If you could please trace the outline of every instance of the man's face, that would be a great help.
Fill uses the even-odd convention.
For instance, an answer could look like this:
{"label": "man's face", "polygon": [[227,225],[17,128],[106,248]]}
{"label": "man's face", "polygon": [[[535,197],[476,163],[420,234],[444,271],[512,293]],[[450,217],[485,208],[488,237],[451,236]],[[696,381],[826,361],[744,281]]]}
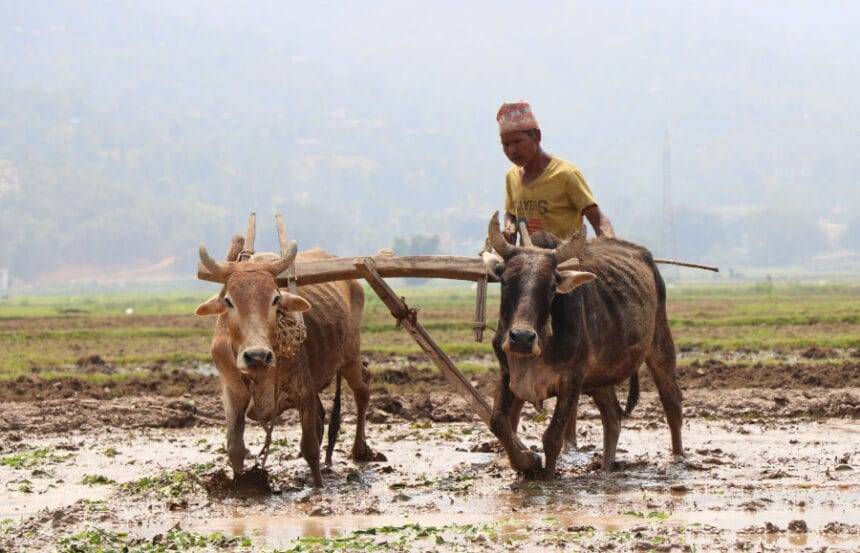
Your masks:
{"label": "man's face", "polygon": [[516,131],[502,134],[501,141],[503,148],[505,154],[511,162],[518,166],[523,167],[538,153],[540,136],[537,131]]}

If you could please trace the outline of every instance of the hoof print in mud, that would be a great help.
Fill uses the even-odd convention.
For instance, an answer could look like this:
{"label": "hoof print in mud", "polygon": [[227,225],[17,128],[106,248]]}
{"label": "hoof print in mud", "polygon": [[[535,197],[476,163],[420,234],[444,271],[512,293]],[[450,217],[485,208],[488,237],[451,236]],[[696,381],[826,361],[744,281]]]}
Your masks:
{"label": "hoof print in mud", "polygon": [[234,475],[232,479],[228,476],[226,471],[222,469],[215,472],[206,478],[202,483],[208,494],[217,497],[229,496],[238,497],[255,497],[273,494],[269,472],[261,467],[255,466],[248,470]]}

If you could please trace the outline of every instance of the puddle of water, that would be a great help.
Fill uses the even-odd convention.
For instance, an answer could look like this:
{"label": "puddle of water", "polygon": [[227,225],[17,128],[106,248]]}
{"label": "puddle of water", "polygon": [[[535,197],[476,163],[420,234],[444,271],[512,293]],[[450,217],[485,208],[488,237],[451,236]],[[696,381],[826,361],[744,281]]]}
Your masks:
{"label": "puddle of water", "polygon": [[[185,529],[200,532],[218,532],[232,536],[250,536],[270,547],[281,548],[289,546],[296,539],[307,537],[331,538],[347,535],[357,530],[411,524],[418,524],[425,527],[440,527],[448,525],[475,525],[492,524],[504,542],[508,539],[522,539],[524,533],[561,531],[571,527],[592,527],[598,532],[628,532],[637,528],[662,524],[669,528],[680,529],[710,526],[728,529],[733,533],[733,539],[764,543],[771,546],[826,546],[849,547],[860,546],[860,536],[839,536],[825,535],[818,532],[825,523],[834,520],[845,520],[845,512],[835,510],[800,514],[796,512],[776,511],[754,514],[737,511],[726,511],[718,513],[675,512],[666,520],[658,523],[632,515],[608,515],[589,511],[555,512],[538,515],[514,513],[504,516],[470,513],[462,513],[455,516],[445,513],[421,513],[408,516],[388,515],[363,516],[347,515],[320,517],[298,517],[287,515],[224,517],[203,520],[190,518],[177,519],[157,527],[145,528],[141,534],[146,538],[165,531],[177,522]],[[810,534],[791,533],[762,535],[739,533],[742,529],[752,525],[762,526],[766,522],[771,522],[784,529],[790,520],[794,520],[800,516],[809,523]],[[705,546],[711,542],[707,539],[693,539],[688,541]]]}
{"label": "puddle of water", "polygon": [[[688,453],[687,464],[674,464],[668,454],[669,435],[664,426],[622,430],[619,458],[628,462],[628,468],[615,474],[580,473],[595,451],[571,451],[562,458],[563,477],[551,482],[517,482],[505,459],[493,453],[471,453],[469,447],[487,439],[488,433],[478,423],[370,425],[368,433],[371,444],[387,455],[389,463],[357,466],[345,460],[354,430],[348,422],[339,442],[334,472],[324,476],[325,489],[314,493],[307,487],[263,500],[215,500],[182,513],[165,512],[164,501],[110,494],[117,486],[84,486],[78,483],[85,474],[101,474],[120,483],[206,461],[224,467],[224,455],[216,451],[224,440],[221,429],[149,430],[75,437],[72,443],[83,443],[68,462],[46,466],[55,476],[33,479],[28,472],[0,467],[0,479],[30,477],[40,494],[1,493],[0,518],[19,519],[45,507],[62,507],[82,498],[110,500],[127,526],[121,529],[146,537],[165,532],[178,521],[185,530],[252,536],[269,546],[282,548],[301,536],[332,537],[367,528],[414,523],[429,526],[494,523],[513,535],[526,526],[592,526],[600,532],[628,531],[639,526],[685,529],[708,524],[740,539],[781,547],[834,545],[838,547],[860,545],[860,536],[827,537],[819,532],[827,522],[860,523],[860,472],[854,470],[824,475],[845,455],[858,465],[857,425],[851,421],[785,422],[769,427],[750,425],[751,435],[737,434],[737,424],[693,420],[684,423]],[[294,458],[300,429],[285,424],[276,430],[276,438],[288,438],[289,445],[271,458],[270,465],[300,478],[308,472],[303,460]],[[738,534],[744,528],[772,523],[784,529],[794,519],[804,519],[812,534],[768,536]],[[600,423],[589,419],[580,425],[589,437],[582,442],[599,444]],[[248,427],[248,446],[255,451],[263,439],[258,427]],[[543,425],[527,422],[522,435],[538,435]],[[30,444],[34,447],[54,447],[69,440],[52,439]],[[763,498],[755,512],[743,511],[742,503]],[[309,516],[321,503],[330,507],[331,515]],[[708,536],[697,535],[687,541],[707,548]],[[783,470],[785,475],[770,479],[764,471]],[[113,459],[103,453],[109,445],[119,452]],[[66,483],[47,490],[59,478]],[[358,473],[358,480],[348,481],[349,473]]]}

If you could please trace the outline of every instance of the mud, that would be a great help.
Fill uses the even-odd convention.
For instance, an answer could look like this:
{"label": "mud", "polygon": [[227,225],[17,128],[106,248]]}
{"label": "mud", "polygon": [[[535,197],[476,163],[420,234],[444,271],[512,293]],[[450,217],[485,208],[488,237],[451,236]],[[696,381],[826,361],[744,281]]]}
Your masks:
{"label": "mud", "polygon": [[0,382],[0,401],[37,401],[62,398],[110,399],[141,395],[177,396],[187,394],[191,394],[195,396],[217,394],[221,388],[217,378],[211,371],[207,374],[208,367],[168,368],[161,363],[129,369],[120,370],[109,364],[83,364],[77,366],[76,373],[82,375],[115,375],[122,371],[124,379],[108,379],[102,382],[98,379],[89,380],[75,376],[42,378],[42,372],[50,372],[51,369],[32,368],[28,375],[22,375],[13,380]]}
{"label": "mud", "polygon": [[[72,376],[43,378],[44,369],[35,366],[29,373],[12,380],[0,382],[0,402],[77,398],[107,399],[146,395],[203,397],[219,394],[220,386],[214,366],[206,364],[170,366],[164,361],[132,368],[117,368],[96,353],[79,359],[73,369],[76,374],[92,376],[122,374],[123,378],[103,379]],[[789,355],[773,352],[748,354],[732,352],[725,355],[702,357],[700,351],[680,356],[678,370],[679,382],[682,389],[706,388],[716,390],[755,388],[778,388],[807,389],[860,387],[860,362],[847,351],[829,350],[834,356],[810,363],[804,352]],[[420,356],[391,356],[369,355],[368,363],[375,376],[374,388],[410,393],[435,392],[447,384],[439,372],[428,368],[428,361]],[[457,358],[457,362],[484,366],[486,371],[472,377],[476,386],[488,395],[492,395],[497,378],[495,358],[488,355]],[[654,390],[653,382],[645,376],[642,381],[643,390]]]}
{"label": "mud", "polygon": [[[350,392],[344,393],[344,420],[332,468],[323,471],[324,488],[314,491],[308,468],[299,454],[299,420],[294,410],[282,415],[267,463],[235,479],[226,464],[219,382],[211,366],[146,365],[107,386],[89,378],[43,379],[40,370],[0,387],[0,551],[56,550],[60,544],[108,542],[117,550],[155,548],[181,551],[192,535],[224,534],[206,543],[209,549],[508,551],[512,550],[717,551],[860,551],[860,365],[851,351],[825,350],[790,353],[732,352],[718,355],[692,351],[682,354],[679,378],[683,392],[685,459],[678,461],[669,456],[669,435],[651,378],[643,371],[641,400],[632,417],[623,421],[616,472],[607,475],[598,470],[602,440],[598,414],[589,400],[581,402],[578,450],[565,453],[554,481],[526,481],[515,476],[488,430],[423,357],[369,356],[373,377],[367,434],[370,445],[387,459],[359,465],[348,460],[355,414]],[[539,451],[546,415],[527,406],[523,413],[522,439]],[[115,375],[129,372],[92,353],[76,365],[82,375]],[[497,375],[491,370],[466,375],[488,398],[494,393]],[[261,429],[248,423],[248,448],[257,452],[264,441]],[[456,359],[473,366],[493,367],[489,355]]]}
{"label": "mud", "polygon": [[[186,531],[251,537],[256,547],[290,548],[301,538],[357,539],[356,531],[413,525],[438,530],[451,548],[473,529],[485,550],[506,550],[508,540],[538,550],[564,547],[612,547],[616,550],[682,550],[689,546],[721,551],[803,549],[856,550],[860,545],[860,429],[853,419],[826,419],[766,423],[690,418],[685,423],[687,457],[679,463],[671,459],[666,425],[648,408],[643,418],[626,420],[619,445],[620,471],[607,475],[598,470],[600,428],[597,420],[588,417],[580,424],[581,449],[565,454],[556,481],[536,482],[518,479],[497,451],[481,452],[491,436],[479,422],[391,422],[368,425],[369,442],[390,460],[358,465],[347,459],[353,420],[348,415],[332,468],[324,473],[324,488],[313,491],[307,467],[298,454],[299,433],[296,424],[279,425],[266,472],[258,469],[236,483],[225,468],[220,427],[75,431],[12,444],[19,453],[41,448],[51,451],[44,460],[26,468],[0,467],[4,499],[0,517],[14,521],[1,543],[9,550],[39,550],[76,531],[95,527],[130,532],[140,539],[151,540],[179,524]],[[525,420],[522,437],[539,449],[542,422]],[[250,428],[249,447],[256,452],[264,438],[259,428]],[[106,484],[83,485],[85,475],[103,475]],[[30,480],[30,493],[16,491],[13,482]]]}

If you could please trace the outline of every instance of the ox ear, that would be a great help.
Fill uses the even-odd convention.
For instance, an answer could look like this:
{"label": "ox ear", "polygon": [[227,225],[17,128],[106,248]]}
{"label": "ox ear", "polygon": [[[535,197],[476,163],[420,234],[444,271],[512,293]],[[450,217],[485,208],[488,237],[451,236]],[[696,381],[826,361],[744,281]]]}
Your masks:
{"label": "ox ear", "polygon": [[595,274],[587,272],[569,270],[560,272],[561,279],[560,277],[557,287],[557,293],[567,293],[582,285],[592,281],[597,278]]}
{"label": "ox ear", "polygon": [[195,311],[195,315],[202,317],[214,315],[219,315],[227,311],[227,305],[223,298],[220,294],[217,294],[199,306]]}
{"label": "ox ear", "polygon": [[280,304],[287,312],[305,312],[311,309],[311,304],[306,300],[300,296],[291,294],[287,292],[281,292]]}

